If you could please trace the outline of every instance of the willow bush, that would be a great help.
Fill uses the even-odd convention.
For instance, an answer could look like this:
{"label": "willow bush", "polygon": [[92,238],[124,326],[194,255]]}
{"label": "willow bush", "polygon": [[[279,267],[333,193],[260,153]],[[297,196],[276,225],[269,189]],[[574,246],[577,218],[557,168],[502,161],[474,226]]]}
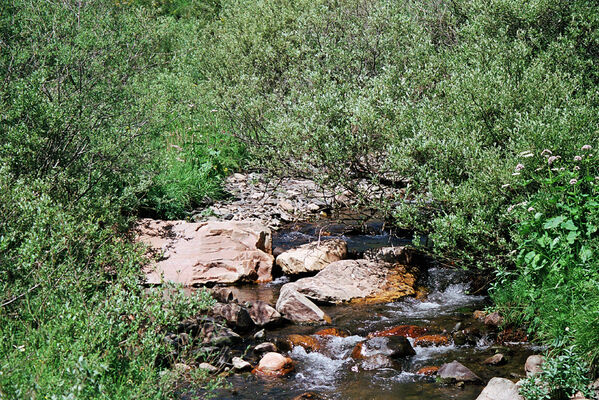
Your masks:
{"label": "willow bush", "polygon": [[513,181],[512,170],[519,153],[550,147],[564,152],[564,156],[573,156],[575,147],[597,143],[597,65],[593,61],[599,52],[598,19],[593,1],[529,1],[505,0],[475,1],[382,1],[378,0],[326,1],[235,1],[223,1],[220,16],[205,29],[205,70],[221,113],[236,123],[235,133],[249,144],[254,164],[273,173],[317,177],[324,185],[346,187],[360,197],[359,180],[395,188],[398,196],[380,207],[394,209],[398,223],[430,235],[438,255],[470,265],[485,266],[510,262],[512,218],[505,215],[506,208],[530,194],[501,189]]}

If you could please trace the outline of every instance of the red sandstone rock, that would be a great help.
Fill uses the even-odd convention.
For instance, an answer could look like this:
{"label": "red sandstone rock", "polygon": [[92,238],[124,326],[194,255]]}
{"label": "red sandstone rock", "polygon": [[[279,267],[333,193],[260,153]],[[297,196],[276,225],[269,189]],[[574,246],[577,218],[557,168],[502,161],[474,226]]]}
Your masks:
{"label": "red sandstone rock", "polygon": [[271,233],[270,229],[256,222],[236,222],[232,221],[218,222],[193,223],[182,221],[164,221],[148,219],[141,219],[136,226],[137,241],[144,243],[161,258],[146,269],[146,279],[148,284],[158,284],[165,280],[180,283],[186,286],[200,285],[208,283],[266,282],[272,279],[271,272],[274,261],[272,254]]}
{"label": "red sandstone rock", "polygon": [[439,346],[448,345],[449,341],[448,337],[443,335],[426,335],[418,337],[414,340],[414,345],[424,347]]}

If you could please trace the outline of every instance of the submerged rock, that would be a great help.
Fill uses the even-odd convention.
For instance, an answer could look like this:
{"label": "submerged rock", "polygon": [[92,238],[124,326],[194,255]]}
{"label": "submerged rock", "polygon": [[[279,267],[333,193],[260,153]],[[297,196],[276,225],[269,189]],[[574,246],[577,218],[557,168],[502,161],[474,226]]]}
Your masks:
{"label": "submerged rock", "polygon": [[286,274],[298,274],[302,273],[320,271],[332,262],[341,260],[347,256],[347,245],[345,241],[338,239],[329,240],[309,243],[282,253],[277,257],[276,262]]}
{"label": "submerged rock", "polygon": [[293,322],[300,323],[330,323],[331,319],[323,311],[304,295],[298,292],[293,284],[285,284],[281,289],[279,297],[276,306],[276,310],[285,318]]}
{"label": "submerged rock", "polygon": [[427,376],[431,376],[436,375],[439,369],[439,367],[435,366],[427,366],[420,368],[417,372],[417,374]]}
{"label": "submerged rock", "polygon": [[368,337],[374,337],[397,336],[403,336],[413,338],[419,337],[424,335],[427,331],[427,329],[423,327],[412,325],[400,325],[386,330],[374,332],[368,335]]}
{"label": "submerged rock", "polygon": [[284,285],[283,289],[289,287],[311,299],[321,302],[338,303],[356,300],[368,303],[383,303],[393,301],[405,296],[415,294],[414,286],[416,281],[415,272],[404,266],[373,262],[366,260],[343,260],[332,263],[313,277],[299,279],[298,281]]}
{"label": "submerged rock", "polygon": [[438,371],[438,375],[443,381],[452,382],[479,382],[483,380],[475,374],[469,369],[459,362],[454,360],[454,361],[450,363],[444,364],[440,367]]}
{"label": "submerged rock", "polygon": [[269,376],[283,376],[293,371],[294,367],[293,362],[290,358],[286,357],[278,353],[273,352],[269,352],[264,355],[260,361],[258,366],[251,372],[258,375]]}
{"label": "submerged rock", "polygon": [[325,328],[327,329],[322,329],[316,332],[315,331],[315,335],[322,336],[329,336],[342,337],[346,337],[350,335],[348,333],[337,328]]}
{"label": "submerged rock", "polygon": [[426,335],[418,337],[414,340],[414,345],[422,347],[440,346],[444,346],[449,344],[449,338],[444,335]]}
{"label": "submerged rock", "polygon": [[488,358],[483,361],[483,364],[490,365],[500,365],[506,363],[507,361],[505,357],[502,353],[498,353]]}
{"label": "submerged rock", "polygon": [[311,336],[295,334],[291,334],[287,338],[292,348],[296,346],[301,346],[305,349],[309,351],[316,351],[320,350],[321,346],[318,340]]}
{"label": "submerged rock", "polygon": [[514,383],[509,380],[504,378],[494,377],[489,382],[483,390],[476,400],[523,400],[523,397],[519,395],[518,386]]}
{"label": "submerged rock", "polygon": [[392,368],[394,364],[392,359],[388,356],[383,354],[377,354],[364,358],[361,364],[362,369],[367,370],[374,370],[384,368]]}
{"label": "submerged rock", "polygon": [[380,354],[393,358],[398,358],[411,356],[416,354],[409,341],[404,337],[399,336],[395,337],[377,337],[371,338],[357,344],[352,351],[352,357],[355,359],[364,359],[375,355]]}
{"label": "submerged rock", "polygon": [[209,283],[266,282],[272,280],[271,272],[274,261],[272,254],[272,239],[270,229],[259,223],[250,221],[242,222],[225,221],[219,222],[192,223],[184,221],[167,221],[143,219],[136,224],[137,241],[144,243],[155,253],[162,254],[168,251],[169,256],[153,263],[145,270],[147,284],[159,284],[164,280],[183,284],[185,286],[201,285]]}

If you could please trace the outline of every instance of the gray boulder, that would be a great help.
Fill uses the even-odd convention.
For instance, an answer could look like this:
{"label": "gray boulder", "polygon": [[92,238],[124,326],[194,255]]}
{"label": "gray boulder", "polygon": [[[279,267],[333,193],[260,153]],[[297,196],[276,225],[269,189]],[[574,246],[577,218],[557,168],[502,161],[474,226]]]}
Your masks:
{"label": "gray boulder", "polygon": [[522,396],[519,395],[518,390],[518,386],[514,383],[509,380],[504,378],[494,377],[488,383],[476,400],[524,400]]}
{"label": "gray boulder", "polygon": [[455,360],[450,363],[444,364],[439,368],[438,372],[438,376],[441,380],[449,382],[482,382],[481,378],[476,375],[469,369],[462,364]]}

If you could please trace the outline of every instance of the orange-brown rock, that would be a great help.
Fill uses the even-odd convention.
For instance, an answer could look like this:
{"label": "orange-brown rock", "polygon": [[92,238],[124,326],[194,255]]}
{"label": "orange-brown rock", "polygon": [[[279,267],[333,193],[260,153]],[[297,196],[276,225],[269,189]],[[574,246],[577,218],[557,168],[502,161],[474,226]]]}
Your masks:
{"label": "orange-brown rock", "polygon": [[337,328],[325,328],[327,329],[323,329],[316,332],[315,335],[324,336],[326,336],[347,337],[348,333]]}
{"label": "orange-brown rock", "polygon": [[418,337],[414,340],[414,345],[424,347],[439,346],[448,345],[449,341],[448,337],[443,335],[426,335]]}
{"label": "orange-brown rock", "polygon": [[305,335],[293,334],[288,336],[288,341],[291,343],[292,347],[298,346],[302,346],[307,350],[315,351],[320,350],[321,346],[319,342],[315,337]]}
{"label": "orange-brown rock", "polygon": [[478,320],[483,321],[484,321],[485,318],[487,314],[485,311],[479,310],[477,310],[473,312],[473,317]]}
{"label": "orange-brown rock", "polygon": [[256,222],[231,221],[195,223],[183,221],[164,221],[148,219],[142,219],[135,226],[136,240],[147,245],[150,252],[158,256],[158,260],[150,264],[145,271],[147,284],[160,284],[163,280],[176,282],[187,286],[202,285],[208,283],[266,282],[272,279],[271,272],[273,264],[271,233],[270,229]]}
{"label": "orange-brown rock", "polygon": [[435,366],[426,366],[422,368],[420,368],[417,372],[417,374],[421,375],[430,376],[435,375],[439,369],[439,367]]}
{"label": "orange-brown rock", "polygon": [[258,366],[251,372],[255,374],[261,376],[278,377],[286,375],[294,370],[293,362],[290,358],[282,356],[281,354],[273,352],[269,352],[264,355],[260,361]]}
{"label": "orange-brown rock", "polygon": [[358,342],[352,351],[351,356],[355,359],[363,359],[364,357],[362,354],[362,350],[363,342]]}
{"label": "orange-brown rock", "polygon": [[414,338],[422,336],[427,332],[426,328],[413,325],[401,325],[385,330],[381,331],[377,331],[369,334],[368,337],[375,337],[398,336],[402,336],[407,337]]}

